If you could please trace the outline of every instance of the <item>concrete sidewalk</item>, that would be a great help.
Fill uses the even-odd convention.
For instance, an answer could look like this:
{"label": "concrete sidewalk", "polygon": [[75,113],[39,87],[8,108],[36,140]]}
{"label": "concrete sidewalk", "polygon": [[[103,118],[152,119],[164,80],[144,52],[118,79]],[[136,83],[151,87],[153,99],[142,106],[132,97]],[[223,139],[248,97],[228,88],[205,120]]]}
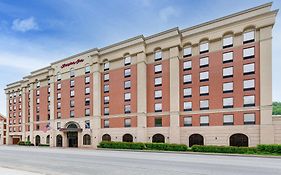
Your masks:
{"label": "concrete sidewalk", "polygon": [[26,171],[18,170],[16,170],[8,168],[0,167],[0,174],[3,175],[44,175],[42,174],[34,173]]}

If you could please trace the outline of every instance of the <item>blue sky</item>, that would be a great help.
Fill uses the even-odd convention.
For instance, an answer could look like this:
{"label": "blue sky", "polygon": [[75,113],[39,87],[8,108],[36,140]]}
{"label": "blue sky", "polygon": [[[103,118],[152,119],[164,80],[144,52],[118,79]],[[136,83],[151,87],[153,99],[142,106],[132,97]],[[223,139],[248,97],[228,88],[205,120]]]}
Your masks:
{"label": "blue sky", "polygon": [[[167,0],[112,0],[108,1],[88,0],[12,0],[0,0],[0,89],[4,89],[7,84],[18,80],[27,75],[32,71],[46,66],[53,61],[96,47],[101,47],[142,34],[147,36],[175,27],[182,29],[188,27],[217,18],[269,2],[266,0],[237,0],[233,1],[219,0],[175,0],[171,1]],[[281,64],[281,51],[280,47],[281,39],[280,13],[277,18],[273,33],[273,99],[281,101],[281,83],[280,79],[281,71],[279,67]],[[5,97],[4,90],[0,90],[0,112],[5,114]],[[281,1],[273,1],[273,9],[281,8]]]}

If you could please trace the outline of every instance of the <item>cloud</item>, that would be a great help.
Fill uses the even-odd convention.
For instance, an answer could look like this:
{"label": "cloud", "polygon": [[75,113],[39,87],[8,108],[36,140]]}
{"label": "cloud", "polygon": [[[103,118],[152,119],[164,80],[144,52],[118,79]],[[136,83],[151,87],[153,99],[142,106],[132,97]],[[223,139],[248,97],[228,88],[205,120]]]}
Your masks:
{"label": "cloud", "polygon": [[37,23],[36,22],[34,17],[29,17],[31,18],[23,19],[19,19],[19,18],[14,20],[12,25],[12,29],[16,31],[25,32],[32,30],[38,30],[39,28]]}
{"label": "cloud", "polygon": [[180,14],[180,10],[175,8],[176,7],[169,6],[167,7],[166,7],[160,10],[159,13],[160,20],[163,22],[168,22],[169,19],[173,17],[178,17]]}

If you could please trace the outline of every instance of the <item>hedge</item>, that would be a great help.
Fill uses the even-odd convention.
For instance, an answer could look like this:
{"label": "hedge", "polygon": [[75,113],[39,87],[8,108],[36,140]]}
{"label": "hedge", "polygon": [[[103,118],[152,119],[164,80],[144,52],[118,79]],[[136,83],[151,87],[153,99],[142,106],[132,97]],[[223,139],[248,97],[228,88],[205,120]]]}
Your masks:
{"label": "hedge", "polygon": [[182,144],[174,144],[156,143],[143,143],[125,142],[112,142],[104,141],[100,143],[98,147],[100,148],[104,148],[123,149],[129,149],[148,150],[157,150],[174,151],[187,151],[188,149],[188,147],[186,145]]}
{"label": "hedge", "polygon": [[266,153],[281,154],[281,144],[277,145],[279,144],[271,144],[267,145],[263,144],[261,144],[257,146],[257,149],[259,152]]}
{"label": "hedge", "polygon": [[226,153],[243,154],[252,154],[257,153],[257,149],[254,147],[243,147],[225,146],[211,146],[213,145],[207,146],[195,145],[191,147],[191,150],[194,152],[204,152],[221,153]]}
{"label": "hedge", "polygon": [[19,141],[17,144],[21,146],[34,146],[34,144],[29,141]]}

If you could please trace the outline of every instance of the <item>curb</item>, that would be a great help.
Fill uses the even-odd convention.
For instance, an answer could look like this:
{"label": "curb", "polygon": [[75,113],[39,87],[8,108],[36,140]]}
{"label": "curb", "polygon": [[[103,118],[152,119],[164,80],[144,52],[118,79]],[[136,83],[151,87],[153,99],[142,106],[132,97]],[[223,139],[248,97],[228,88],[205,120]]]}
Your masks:
{"label": "curb", "polygon": [[246,154],[235,154],[221,153],[217,153],[199,152],[193,152],[185,151],[187,152],[177,151],[164,151],[158,150],[160,151],[154,150],[143,150],[125,149],[119,149],[101,148],[97,148],[96,150],[112,151],[116,151],[133,152],[140,152],[155,153],[159,153],[176,154],[183,154],[200,155],[206,155],[221,156],[225,156],[242,157],[247,157],[264,158],[268,158],[281,159],[281,156],[268,155],[264,155]]}

